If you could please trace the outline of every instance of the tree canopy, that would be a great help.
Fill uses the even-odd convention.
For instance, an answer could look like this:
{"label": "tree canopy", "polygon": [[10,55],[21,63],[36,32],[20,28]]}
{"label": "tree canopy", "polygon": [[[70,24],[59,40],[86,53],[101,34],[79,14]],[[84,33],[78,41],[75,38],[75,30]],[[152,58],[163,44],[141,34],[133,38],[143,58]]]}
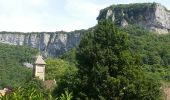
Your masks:
{"label": "tree canopy", "polygon": [[34,60],[34,56],[36,55],[37,51],[36,49],[31,48],[23,46],[15,46],[4,44],[0,44],[0,89],[7,86],[13,87],[17,87],[26,82],[26,80],[30,79],[32,76],[32,69],[27,69],[29,68],[24,67],[23,63],[26,62],[32,63]]}
{"label": "tree canopy", "polygon": [[78,91],[74,91],[76,96],[78,97],[84,99],[82,98],[95,99],[127,99],[131,100],[134,99],[154,99],[159,97],[160,95],[160,83],[155,80],[145,75],[138,63],[139,62],[136,56],[131,54],[129,46],[129,41],[127,33],[124,32],[120,30],[112,23],[108,21],[103,21],[98,23],[98,24],[92,32],[87,33],[80,43],[80,44],[77,50],[77,57],[79,69],[79,73],[78,77],[80,78],[81,82],[77,85],[79,90]]}

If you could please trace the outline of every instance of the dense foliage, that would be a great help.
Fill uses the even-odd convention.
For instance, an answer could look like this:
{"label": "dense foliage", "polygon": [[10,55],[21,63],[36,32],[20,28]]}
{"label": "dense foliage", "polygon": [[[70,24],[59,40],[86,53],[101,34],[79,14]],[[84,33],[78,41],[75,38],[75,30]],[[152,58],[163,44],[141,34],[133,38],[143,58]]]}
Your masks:
{"label": "dense foliage", "polygon": [[64,92],[66,93],[61,94],[61,96],[54,98],[52,96],[50,93],[51,92],[45,91],[45,89],[43,83],[43,82],[37,79],[32,78],[34,79],[30,80],[24,85],[18,88],[17,88],[10,93],[9,93],[4,96],[0,97],[0,100],[71,100],[73,96],[72,97],[72,93],[70,93],[67,91]]}
{"label": "dense foliage", "polygon": [[77,64],[76,55],[76,53],[77,47],[74,48],[65,53],[58,58],[63,59],[67,61],[72,63]]}
{"label": "dense foliage", "polygon": [[32,70],[25,67],[23,67],[23,62],[30,62],[30,64],[33,60],[33,55],[34,57],[37,52],[37,50],[30,48],[22,46],[13,46],[4,44],[0,44],[0,88],[8,86],[15,87],[19,86],[25,82],[26,80],[31,78],[32,76]]}
{"label": "dense foliage", "polygon": [[94,29],[93,29],[86,33],[79,46],[73,49],[62,56],[58,59],[54,59],[50,58],[45,60],[47,64],[46,65],[46,80],[51,80],[55,79],[57,83],[55,90],[52,93],[46,90],[42,84],[42,82],[37,80],[31,79],[31,75],[32,69],[29,69],[22,66],[23,62],[30,62],[34,61],[33,57],[37,52],[36,50],[27,47],[19,46],[12,46],[0,44],[0,87],[11,86],[16,87],[12,93],[3,97],[2,96],[2,100],[35,99],[43,99],[54,100],[52,99],[70,100],[71,98],[78,99],[117,99],[132,100],[137,99],[144,100],[151,99],[155,100],[160,99],[161,95],[161,89],[162,87],[160,83],[162,81],[170,81],[170,45],[170,34],[159,35],[155,33],[152,33],[144,29],[134,26],[130,26],[123,28],[118,28],[108,21],[100,22]]}
{"label": "dense foliage", "polygon": [[170,80],[170,45],[170,34],[165,34],[159,35],[156,33],[152,33],[148,31],[138,27],[133,26],[129,26],[129,27],[122,29],[125,31],[129,33],[130,40],[130,44],[131,52],[133,53],[137,53],[141,60],[140,59],[140,64],[144,70],[155,76],[156,75],[158,79],[162,79],[168,81]]}
{"label": "dense foliage", "polygon": [[46,76],[45,74],[46,80],[52,80],[54,79],[58,82],[65,76],[70,73],[75,73],[77,72],[77,68],[74,63],[73,63],[66,61],[65,61],[61,59],[47,59],[46,62],[47,63],[46,66]]}
{"label": "dense foliage", "polygon": [[[128,33],[129,40],[130,52],[136,56],[139,60],[139,65],[143,67],[142,68],[150,74],[154,76],[158,79],[169,81],[170,79],[170,51],[169,53],[170,49],[170,34],[159,34],[150,32],[147,30],[137,26],[130,26],[123,28],[120,29],[125,32]],[[60,58],[73,62],[77,61],[75,60],[76,50],[74,49],[68,52],[63,56]],[[71,60],[68,59],[70,58]]]}
{"label": "dense foliage", "polygon": [[73,77],[66,78],[64,85],[69,89],[73,91],[75,98],[85,99],[157,99],[161,96],[160,89],[160,84],[158,80],[152,77],[147,73],[145,73],[140,64],[140,57],[134,52],[130,52],[129,43],[131,43],[128,38],[127,34],[115,27],[113,24],[106,21],[107,22],[100,22],[95,28],[93,32],[87,33],[81,42],[77,50],[77,54],[78,68],[79,68],[77,76]]}

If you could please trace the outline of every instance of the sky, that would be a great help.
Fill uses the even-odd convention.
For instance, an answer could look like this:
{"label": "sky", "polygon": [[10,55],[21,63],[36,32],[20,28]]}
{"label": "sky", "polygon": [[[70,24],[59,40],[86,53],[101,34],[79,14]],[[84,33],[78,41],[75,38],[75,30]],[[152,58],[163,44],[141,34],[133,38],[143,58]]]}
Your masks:
{"label": "sky", "polygon": [[0,31],[6,31],[33,32],[37,32],[46,31],[50,32],[61,31],[72,31],[82,29],[87,29],[94,26],[97,22],[96,18],[98,15],[100,10],[113,4],[121,4],[136,3],[151,2],[155,2],[160,3],[169,9],[170,9],[170,0],[0,0]]}

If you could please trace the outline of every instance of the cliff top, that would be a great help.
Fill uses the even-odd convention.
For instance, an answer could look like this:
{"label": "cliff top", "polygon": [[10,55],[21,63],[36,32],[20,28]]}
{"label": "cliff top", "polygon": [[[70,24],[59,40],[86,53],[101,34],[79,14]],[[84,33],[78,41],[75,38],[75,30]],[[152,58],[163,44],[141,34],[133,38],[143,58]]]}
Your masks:
{"label": "cliff top", "polygon": [[116,5],[114,4],[110,6],[100,10],[100,13],[98,17],[97,16],[97,20],[99,20],[102,18],[99,18],[103,15],[100,15],[111,9],[112,10],[116,11],[114,12],[118,11],[122,11],[126,12],[130,11],[135,12],[141,12],[146,10],[147,9],[151,8],[156,9],[157,6],[161,6],[165,8],[166,11],[170,12],[170,10],[169,10],[165,7],[159,3],[154,3],[156,2],[152,3],[138,3],[124,4],[118,4]]}
{"label": "cliff top", "polygon": [[143,27],[148,30],[153,32],[162,33],[169,33],[170,31],[170,10],[169,10],[164,6],[158,3],[154,3],[156,2],[152,3],[140,3],[124,4],[112,5],[108,7],[101,10],[99,15],[97,18],[98,21],[107,19],[112,21],[116,24],[122,26],[126,26],[130,24],[133,25],[137,25]]}

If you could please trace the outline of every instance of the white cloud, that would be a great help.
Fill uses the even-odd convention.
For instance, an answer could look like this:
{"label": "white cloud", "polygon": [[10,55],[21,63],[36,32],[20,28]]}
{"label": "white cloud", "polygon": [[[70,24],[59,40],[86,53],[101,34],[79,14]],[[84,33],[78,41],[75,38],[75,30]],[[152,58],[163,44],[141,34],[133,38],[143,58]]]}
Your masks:
{"label": "white cloud", "polygon": [[24,0],[25,2],[31,5],[36,6],[43,6],[41,5],[45,6],[48,5],[48,0]]}
{"label": "white cloud", "polygon": [[7,31],[5,30],[10,31],[24,31],[22,32],[31,31],[39,31],[37,30],[41,29],[40,23],[37,23],[40,21],[38,21],[34,18],[27,16],[7,16],[9,17],[5,16],[1,16],[0,19],[0,27],[1,25],[0,30],[3,31],[3,30]]}
{"label": "white cloud", "polygon": [[81,21],[77,21],[73,20],[75,21],[70,21],[70,22],[66,24],[62,24],[58,27],[61,29],[64,29],[65,32],[65,30],[68,31],[72,31],[76,29],[84,29],[85,27],[84,23]]}
{"label": "white cloud", "polygon": [[37,9],[39,9],[43,7],[47,6],[48,3],[47,0],[0,0],[0,31],[21,31],[25,32],[34,31],[43,31],[45,29],[49,30],[47,29],[49,28],[43,27],[43,19],[41,19],[41,16],[44,16],[40,13],[42,12],[38,12]]}
{"label": "white cloud", "polygon": [[96,22],[96,17],[98,16],[100,9],[104,8],[105,7],[107,6],[105,5],[101,5],[94,3],[96,2],[92,2],[89,0],[66,0],[65,9],[69,16],[67,17],[71,17],[72,20],[71,23],[67,24],[64,29],[66,28],[66,29],[70,31],[70,30],[74,30],[77,26],[77,29],[86,29],[91,27],[95,25],[97,21]]}
{"label": "white cloud", "polygon": [[100,9],[104,7],[104,5],[98,5],[94,3],[89,1],[90,0],[66,0],[66,4],[65,8],[67,12],[71,15],[75,17],[80,17],[78,16],[84,17],[82,16],[87,17],[94,17],[95,15],[95,18],[97,14],[98,15]]}

